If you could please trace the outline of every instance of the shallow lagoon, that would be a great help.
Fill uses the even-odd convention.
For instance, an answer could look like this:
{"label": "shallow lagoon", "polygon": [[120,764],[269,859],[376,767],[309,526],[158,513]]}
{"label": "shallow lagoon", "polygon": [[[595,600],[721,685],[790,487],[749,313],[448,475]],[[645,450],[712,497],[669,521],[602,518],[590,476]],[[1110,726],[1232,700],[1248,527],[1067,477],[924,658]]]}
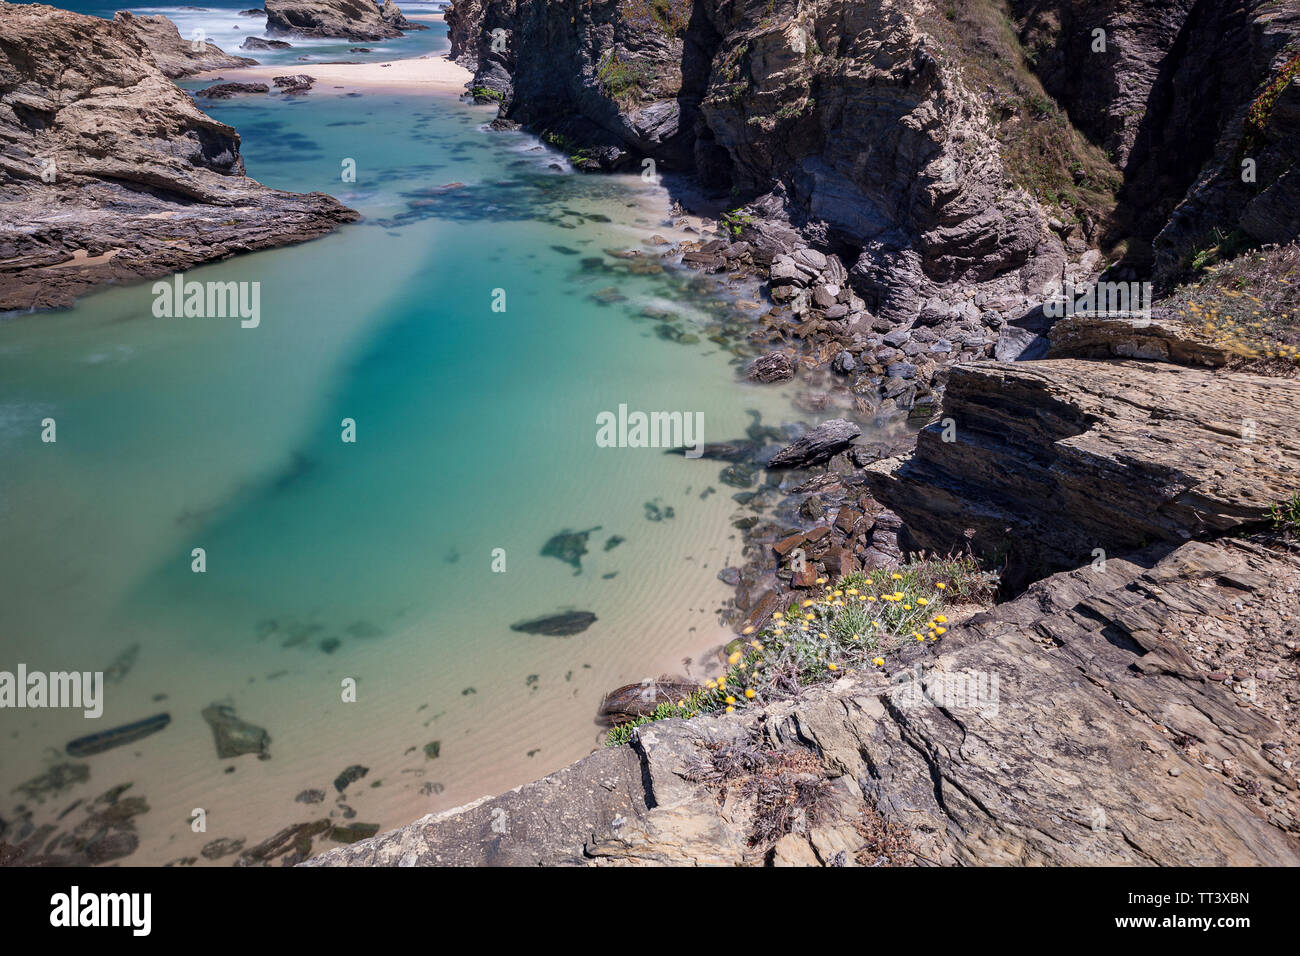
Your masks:
{"label": "shallow lagoon", "polygon": [[[173,723],[152,737],[88,758],[91,777],[32,808],[37,821],[124,782],[152,808],[136,821],[142,847],[125,862],[154,863],[192,856],[218,836],[257,842],[283,826],[333,813],[388,827],[527,781],[582,756],[600,742],[594,712],[605,690],[693,659],[728,637],[716,614],[729,593],[715,573],[740,557],[732,489],[717,480],[723,464],[648,449],[599,447],[597,415],[620,408],[703,414],[705,441],[738,438],[752,423],[794,420],[786,390],[737,386],[732,355],[707,338],[733,309],[682,273],[656,271],[648,236],[670,233],[665,192],[634,177],[583,177],[528,135],[483,130],[493,111],[451,99],[374,93],[349,98],[321,89],[295,101],[248,97],[207,106],[241,131],[249,175],[281,188],[330,191],[367,218],[319,241],[191,270],[189,280],[260,282],[261,324],[241,329],[238,319],[154,318],[152,282],[95,293],[67,312],[0,320],[0,668],[111,670],[104,715],[94,726],[72,711],[4,712],[0,816],[12,818],[11,786],[51,767],[67,740],[167,710]],[[200,710],[218,700],[271,733],[270,760],[219,759]],[[562,610],[592,611],[597,622],[568,638],[519,633],[510,624]],[[540,553],[557,532],[593,530],[578,565]],[[340,797],[329,782],[354,763],[370,769]],[[294,795],[312,787],[329,792],[323,807],[294,803]],[[186,822],[195,807],[208,811],[208,832],[194,834]],[[41,443],[40,421],[57,420],[58,442]],[[191,571],[193,548],[205,549],[206,573]],[[611,257],[607,252],[643,247],[640,261]],[[357,702],[342,701],[344,679],[356,680]],[[343,419],[356,422],[356,442],[341,441]],[[346,159],[355,160],[357,182],[341,182]]]}

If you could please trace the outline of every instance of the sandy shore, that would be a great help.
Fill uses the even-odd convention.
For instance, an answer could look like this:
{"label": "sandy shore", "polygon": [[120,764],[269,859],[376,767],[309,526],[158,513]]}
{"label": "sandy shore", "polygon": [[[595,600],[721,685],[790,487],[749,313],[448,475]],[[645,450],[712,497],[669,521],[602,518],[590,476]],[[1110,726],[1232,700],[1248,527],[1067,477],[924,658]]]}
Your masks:
{"label": "sandy shore", "polygon": [[316,89],[329,88],[345,91],[380,89],[401,92],[444,92],[460,95],[473,74],[443,56],[431,54],[416,58],[394,60],[384,63],[301,63],[292,65],[260,66],[212,71],[197,75],[195,79],[207,82],[249,82],[257,80],[269,82],[276,76],[304,73],[316,79]]}

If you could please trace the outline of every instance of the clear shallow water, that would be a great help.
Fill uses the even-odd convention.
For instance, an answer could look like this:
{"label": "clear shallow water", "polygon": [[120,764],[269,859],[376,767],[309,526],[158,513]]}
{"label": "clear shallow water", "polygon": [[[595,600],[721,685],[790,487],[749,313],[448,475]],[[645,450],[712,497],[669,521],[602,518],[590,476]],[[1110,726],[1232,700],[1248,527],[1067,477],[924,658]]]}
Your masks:
{"label": "clear shallow water", "polygon": [[[0,815],[12,820],[11,786],[47,768],[68,739],[167,710],[174,724],[148,740],[89,758],[91,780],[34,809],[37,822],[78,799],[130,781],[153,809],[138,821],[142,848],[126,862],[159,862],[191,855],[216,836],[260,840],[286,825],[339,812],[330,780],[350,763],[372,768],[345,796],[361,820],[389,827],[529,780],[589,752],[600,734],[592,718],[603,691],[694,657],[727,637],[715,613],[728,593],[714,575],[740,557],[730,488],[718,482],[719,465],[652,450],[596,447],[596,414],[625,403],[632,409],[703,412],[709,442],[741,436],[757,409],[767,423],[793,419],[784,391],[736,386],[730,355],[703,337],[726,306],[672,274],[632,274],[602,250],[638,247],[666,228],[664,194],[634,178],[576,176],[528,135],[483,131],[492,111],[445,99],[373,93],[351,98],[319,90],[294,102],[248,97],[209,107],[241,131],[249,175],[281,188],[330,191],[367,218],[322,240],[191,270],[188,279],[261,282],[261,326],[242,330],[235,319],[154,319],[150,283],[96,293],[69,311],[0,321],[0,668],[100,670],[138,644],[131,671],[108,689],[103,719],[92,723],[69,711],[0,711]],[[221,700],[272,734],[271,760],[218,760],[200,709]],[[567,607],[595,612],[597,624],[570,639],[518,634],[509,624]],[[555,532],[594,528],[580,572],[539,550]],[[670,309],[697,343],[666,341],[644,308]],[[324,806],[295,805],[293,795],[310,787],[330,792]],[[185,822],[195,806],[209,810],[209,832],[195,835]],[[42,418],[57,419],[58,443],[40,442]],[[193,547],[207,550],[207,573],[190,572]],[[357,421],[357,443],[340,441],[341,419]],[[358,681],[358,702],[341,701],[342,679]],[[340,182],[342,160],[356,160],[357,183]],[[507,312],[490,309],[496,288],[507,290]],[[491,571],[495,548],[505,549],[507,573]]]}

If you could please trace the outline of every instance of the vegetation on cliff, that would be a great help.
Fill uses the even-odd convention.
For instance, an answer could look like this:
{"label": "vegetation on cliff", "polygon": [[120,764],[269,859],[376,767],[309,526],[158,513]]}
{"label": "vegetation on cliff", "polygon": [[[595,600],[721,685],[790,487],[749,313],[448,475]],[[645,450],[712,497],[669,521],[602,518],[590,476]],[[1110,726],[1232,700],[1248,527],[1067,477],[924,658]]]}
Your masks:
{"label": "vegetation on cliff", "polygon": [[905,647],[919,643],[936,642],[947,632],[950,621],[946,612],[954,607],[990,604],[996,589],[999,575],[985,570],[972,556],[920,558],[895,568],[847,574],[831,587],[827,578],[817,578],[817,594],[791,603],[760,630],[750,626],[726,648],[728,667],[722,676],[708,681],[701,689],[672,702],[663,702],[653,714],[611,729],[606,740],[611,747],[628,742],[637,727],[669,718],[689,718],[708,713],[726,714],[792,697],[808,686],[852,674],[858,668],[884,669],[887,659]]}

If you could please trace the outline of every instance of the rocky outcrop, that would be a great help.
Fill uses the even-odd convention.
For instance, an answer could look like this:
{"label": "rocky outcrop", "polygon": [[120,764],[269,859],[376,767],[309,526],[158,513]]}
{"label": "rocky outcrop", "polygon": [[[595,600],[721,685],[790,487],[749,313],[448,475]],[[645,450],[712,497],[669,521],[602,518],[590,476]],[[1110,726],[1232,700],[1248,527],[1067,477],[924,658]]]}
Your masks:
{"label": "rocky outcrop", "polygon": [[763,218],[783,217],[825,246],[852,250],[853,284],[870,308],[895,319],[914,317],[931,294],[951,282],[973,283],[1014,275],[1005,290],[1019,292],[1061,272],[1064,254],[1036,202],[1008,184],[984,117],[986,106],[966,88],[959,71],[935,58],[916,18],[921,5],[911,0],[845,5],[826,0],[668,3],[614,0],[578,5],[458,0],[447,14],[454,56],[477,67],[474,85],[495,90],[503,97],[502,114],[588,152],[599,165],[616,168],[649,156],[670,167],[693,169],[704,183],[752,201],[771,193]]}
{"label": "rocky outcrop", "polygon": [[163,15],[138,15],[125,11],[119,11],[114,14],[114,21],[134,31],[150,52],[165,77],[176,78],[193,75],[204,71],[237,68],[256,65],[257,60],[227,54],[219,46],[204,39],[199,40],[182,38],[176,25]]}
{"label": "rocky outcrop", "polygon": [[355,41],[375,41],[400,37],[405,30],[422,29],[426,27],[409,23],[393,0],[385,0],[382,8],[371,0],[266,0],[267,32],[306,37],[345,39]]}
{"label": "rocky outcrop", "polygon": [[[891,674],[852,675],[751,715],[662,722],[640,727],[631,745],[603,750],[542,780],[315,857],[307,865],[867,865],[919,863],[994,865],[1295,865],[1300,862],[1300,805],[1295,774],[1287,766],[1298,750],[1296,717],[1284,706],[1299,684],[1293,663],[1270,637],[1271,627],[1298,610],[1294,593],[1273,604],[1260,599],[1285,593],[1300,573],[1297,555],[1243,542],[1191,543],[1052,577],[1017,600],[970,621],[936,646],[915,649]],[[1216,670],[1229,659],[1232,675]],[[1236,626],[1246,641],[1227,635]],[[973,680],[984,692],[968,695]]]}
{"label": "rocky outcrop", "polygon": [[200,112],[189,96],[163,75],[134,27],[43,6],[0,3],[0,210],[0,310],[64,307],[95,285],[163,276],[199,263],[313,238],[359,217],[324,193],[296,194],[267,188],[246,176],[236,130]]}
{"label": "rocky outcrop", "polygon": [[958,366],[949,377],[942,418],[919,433],[915,454],[893,473],[867,475],[875,496],[904,519],[912,545],[941,553],[969,546],[1008,565],[1009,579],[1022,582],[1049,570],[1075,567],[1155,542],[1175,544],[1265,521],[1271,506],[1291,496],[1300,467],[1300,437],[1274,410],[1300,402],[1300,381],[1136,361],[1093,362],[1063,359],[1012,364],[993,363]]}

